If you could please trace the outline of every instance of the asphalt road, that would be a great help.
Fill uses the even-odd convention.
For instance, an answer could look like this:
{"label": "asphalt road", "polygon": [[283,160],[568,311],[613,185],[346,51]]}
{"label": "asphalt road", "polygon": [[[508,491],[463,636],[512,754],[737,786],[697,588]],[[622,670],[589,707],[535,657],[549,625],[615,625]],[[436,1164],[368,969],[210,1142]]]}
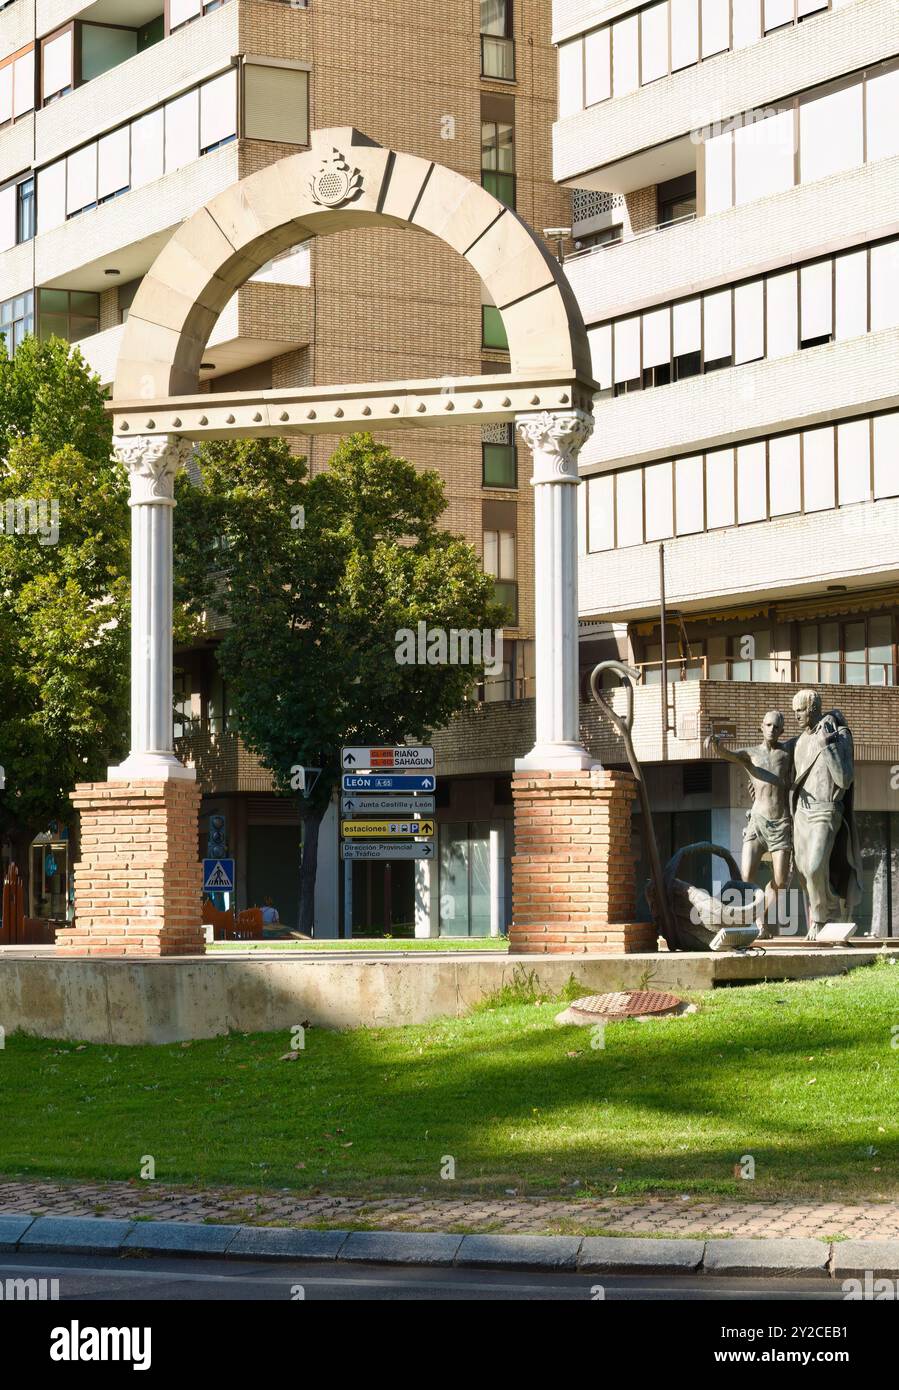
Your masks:
{"label": "asphalt road", "polygon": [[843,1301],[839,1284],[823,1279],[816,1280],[695,1276],[597,1276],[490,1270],[446,1269],[318,1263],[279,1263],[237,1260],[138,1258],[20,1254],[0,1257],[0,1279],[59,1279],[59,1301],[273,1301],[467,1301],[588,1301],[602,1297],[607,1301]]}

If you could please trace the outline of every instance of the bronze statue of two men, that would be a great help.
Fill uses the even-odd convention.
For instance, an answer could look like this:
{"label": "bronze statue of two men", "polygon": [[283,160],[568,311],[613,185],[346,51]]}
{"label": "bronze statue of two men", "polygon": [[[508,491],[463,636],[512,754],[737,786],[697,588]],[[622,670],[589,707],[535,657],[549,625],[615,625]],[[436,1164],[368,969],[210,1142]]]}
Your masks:
{"label": "bronze statue of two men", "polygon": [[766,890],[766,918],[769,922],[780,892],[788,888],[794,866],[807,902],[808,939],[815,940],[822,926],[838,920],[851,920],[861,896],[861,856],[853,809],[854,760],[852,734],[838,709],[822,715],[821,696],[812,689],[799,690],[791,703],[800,732],[796,736],[781,742],[785,718],[779,710],[768,711],[762,722],[763,743],[746,750],[728,750],[718,734],[712,740],[723,758],[744,767],[750,778],[752,801],[744,831],[741,871],[745,881],[752,882],[764,852],[771,853],[772,879]]}

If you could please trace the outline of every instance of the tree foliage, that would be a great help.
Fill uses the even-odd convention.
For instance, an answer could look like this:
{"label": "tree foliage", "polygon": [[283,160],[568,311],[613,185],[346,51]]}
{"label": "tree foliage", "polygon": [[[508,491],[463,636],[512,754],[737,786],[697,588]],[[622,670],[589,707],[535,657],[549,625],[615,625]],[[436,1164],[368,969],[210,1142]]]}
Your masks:
{"label": "tree foliage", "polygon": [[438,526],[447,504],[441,479],[434,471],[421,472],[364,433],[343,440],[325,471],[312,477],[282,440],[203,445],[198,454],[204,485],[198,490],[182,479],[177,486],[177,596],[195,615],[216,608],[225,621],[218,657],[243,739],[269,769],[280,791],[290,791],[294,769],[301,765],[323,770],[307,809],[301,923],[311,925],[314,837],[339,775],[339,755],[342,744],[389,744],[410,736],[418,740],[447,722],[463,703],[478,671],[470,666],[398,664],[396,634],[423,621],[429,628],[481,630],[501,627],[503,613],[470,545]]}
{"label": "tree foliage", "polygon": [[[0,584],[0,761],[6,769],[6,791],[0,794],[0,833],[28,839],[55,817],[69,817],[68,795],[76,782],[105,778],[107,765],[124,751],[127,725],[129,518],[126,470],[111,458],[111,428],[103,407],[103,390],[77,351],[57,338],[43,344],[27,338],[10,361],[0,347]],[[43,527],[34,531],[34,504],[43,504]]]}

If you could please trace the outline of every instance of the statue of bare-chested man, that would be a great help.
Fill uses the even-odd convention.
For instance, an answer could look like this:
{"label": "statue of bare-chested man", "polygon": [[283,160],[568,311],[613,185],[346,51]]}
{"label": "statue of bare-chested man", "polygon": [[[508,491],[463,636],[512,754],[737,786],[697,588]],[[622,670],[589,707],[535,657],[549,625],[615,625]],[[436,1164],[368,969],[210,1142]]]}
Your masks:
{"label": "statue of bare-chested man", "polygon": [[[784,728],[784,714],[778,710],[769,710],[760,724],[764,742],[749,749],[733,750],[725,748],[722,734],[713,735],[710,740],[723,758],[744,768],[749,776],[752,801],[743,833],[741,871],[744,881],[752,882],[763,854],[769,851],[772,863],[772,879],[765,892],[765,923],[778,923],[777,894],[789,886],[792,868],[793,846],[789,794],[792,772],[792,740],[785,746],[779,741]],[[776,925],[774,931],[764,930],[763,935],[777,935]]]}

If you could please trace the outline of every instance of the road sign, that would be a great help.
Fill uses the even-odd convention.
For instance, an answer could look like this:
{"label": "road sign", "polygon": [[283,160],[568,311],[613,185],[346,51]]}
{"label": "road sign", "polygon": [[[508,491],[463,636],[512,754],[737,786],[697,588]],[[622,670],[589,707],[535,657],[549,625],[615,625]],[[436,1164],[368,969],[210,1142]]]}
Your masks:
{"label": "road sign", "polygon": [[394,820],[367,819],[361,820],[342,821],[341,834],[347,838],[367,838],[390,837],[409,838],[422,837],[431,838],[434,834],[434,823],[433,819],[423,820]]}
{"label": "road sign", "polygon": [[342,798],[342,814],[346,817],[364,816],[374,814],[384,814],[398,816],[411,816],[417,814],[434,815],[436,808],[436,798],[433,794],[420,796],[404,795],[361,796],[344,794]]}
{"label": "road sign", "polygon": [[203,892],[234,892],[235,864],[234,859],[214,859],[206,858],[203,862]]}
{"label": "road sign", "polygon": [[435,852],[433,844],[429,841],[407,842],[394,842],[385,840],[372,842],[356,841],[342,842],[341,851],[343,860],[425,860],[433,858]]}
{"label": "road sign", "polygon": [[404,745],[395,747],[372,748],[364,747],[344,747],[342,751],[342,766],[345,771],[359,770],[386,771],[420,771],[434,768],[434,752],[431,746],[423,746]]}
{"label": "road sign", "polygon": [[369,793],[397,792],[408,793],[419,791],[434,792],[438,779],[432,774],[416,775],[368,773],[362,774],[343,773],[342,784],[344,792]]}

